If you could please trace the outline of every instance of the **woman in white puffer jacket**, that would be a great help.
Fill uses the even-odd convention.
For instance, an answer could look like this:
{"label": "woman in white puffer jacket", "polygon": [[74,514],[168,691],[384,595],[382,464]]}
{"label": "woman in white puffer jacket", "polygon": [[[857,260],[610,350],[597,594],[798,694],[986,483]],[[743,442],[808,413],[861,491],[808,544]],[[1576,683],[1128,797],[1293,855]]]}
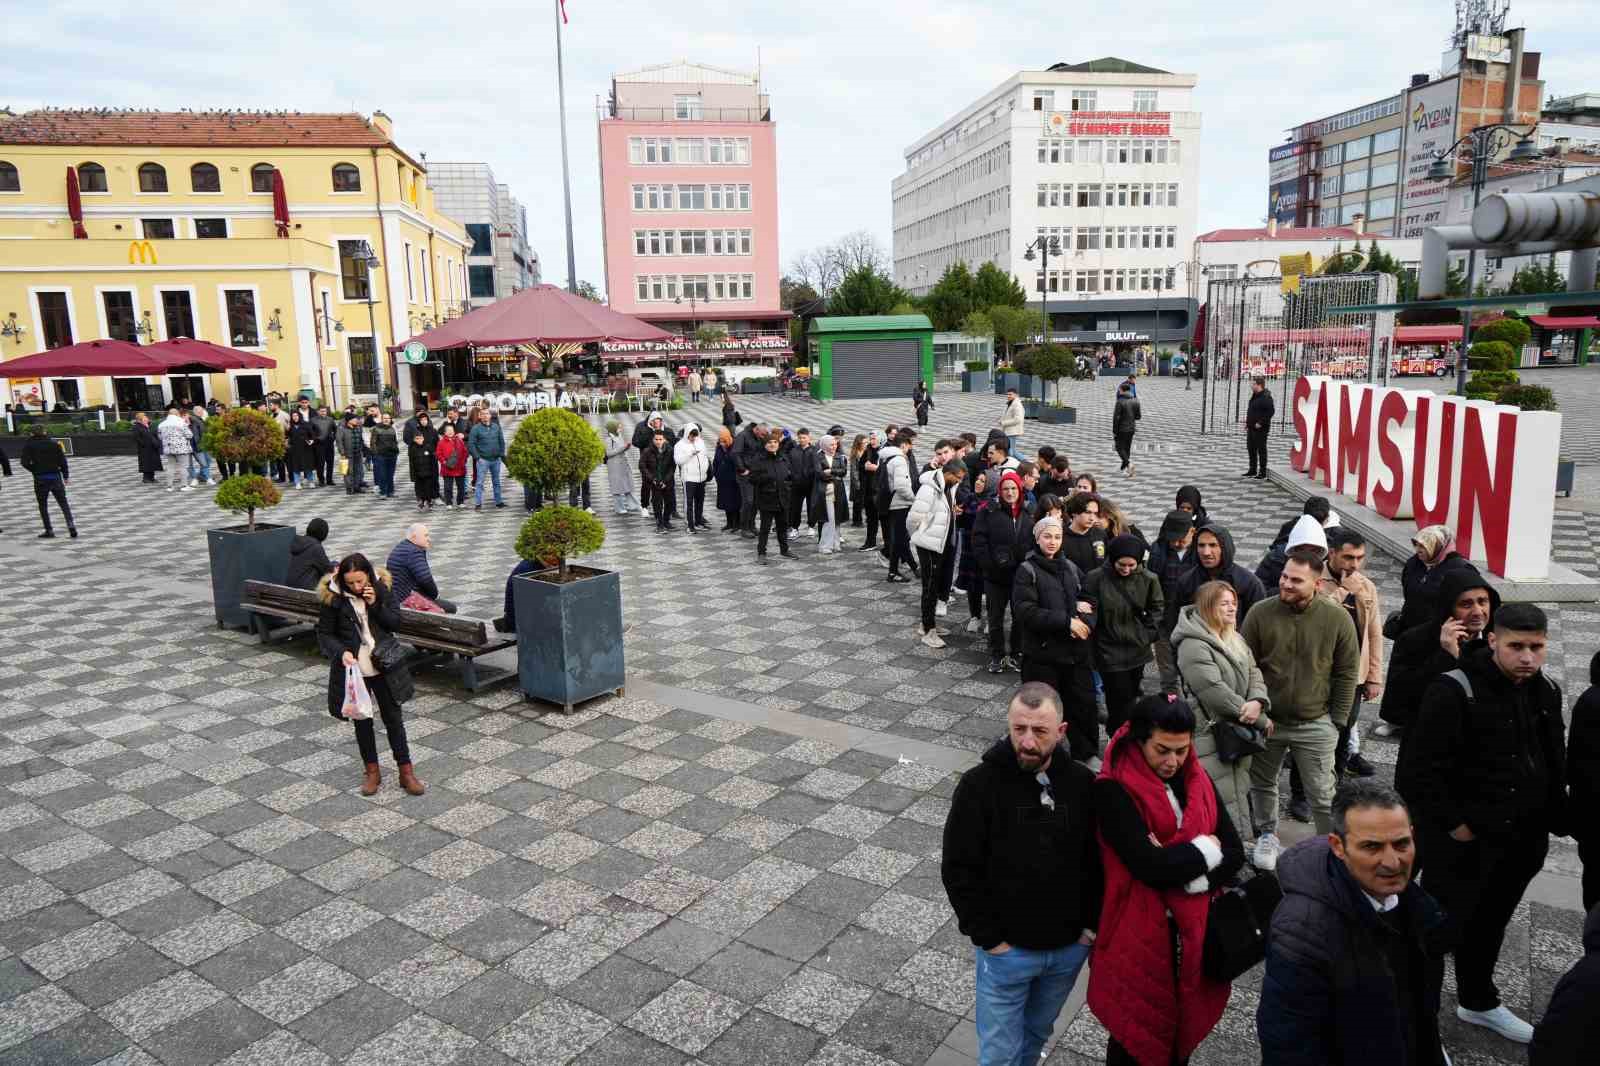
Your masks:
{"label": "woman in white puffer jacket", "polygon": [[946,646],[936,627],[936,605],[941,584],[941,566],[950,551],[955,525],[954,519],[962,510],[955,502],[955,491],[964,479],[965,467],[955,463],[950,468],[929,470],[921,476],[918,491],[906,520],[911,543],[917,549],[922,585],[921,610],[922,643],[937,648]]}

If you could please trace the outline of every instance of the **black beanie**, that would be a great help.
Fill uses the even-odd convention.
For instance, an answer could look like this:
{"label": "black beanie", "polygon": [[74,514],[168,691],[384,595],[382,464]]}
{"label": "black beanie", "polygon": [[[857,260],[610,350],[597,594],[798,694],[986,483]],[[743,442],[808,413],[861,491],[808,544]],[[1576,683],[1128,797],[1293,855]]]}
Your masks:
{"label": "black beanie", "polygon": [[306,528],[306,535],[320,542],[325,541],[329,531],[329,526],[325,519],[318,517],[308,521]]}

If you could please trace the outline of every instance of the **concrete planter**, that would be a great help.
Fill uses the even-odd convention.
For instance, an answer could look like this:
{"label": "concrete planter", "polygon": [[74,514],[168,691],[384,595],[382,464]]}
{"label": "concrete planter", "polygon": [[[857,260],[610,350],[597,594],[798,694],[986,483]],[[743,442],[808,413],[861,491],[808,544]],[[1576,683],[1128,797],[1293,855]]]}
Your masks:
{"label": "concrete planter", "polygon": [[1557,473],[1555,491],[1570,499],[1574,486],[1575,480],[1575,461],[1570,459],[1558,458]]}
{"label": "concrete planter", "polygon": [[963,393],[985,392],[991,389],[991,371],[968,371],[964,370],[961,377],[962,383],[962,389]]}
{"label": "concrete planter", "polygon": [[570,713],[574,705],[599,695],[622,691],[625,681],[620,575],[615,572],[568,566],[576,579],[562,585],[550,580],[555,570],[520,576],[513,581],[517,629],[519,681],[525,697],[557,704]]}
{"label": "concrete planter", "polygon": [[294,527],[258,523],[252,532],[244,525],[207,530],[207,536],[215,615],[218,627],[250,628],[252,613],[239,607],[243,583],[250,579],[282,585],[286,581],[290,546],[295,535]]}
{"label": "concrete planter", "polygon": [[1008,372],[996,375],[995,388],[996,395],[1003,395],[1012,388],[1022,392],[1022,385],[1023,375],[1012,372]]}
{"label": "concrete planter", "polygon": [[1039,411],[1038,420],[1046,424],[1076,424],[1076,409],[1069,406],[1041,405]]}

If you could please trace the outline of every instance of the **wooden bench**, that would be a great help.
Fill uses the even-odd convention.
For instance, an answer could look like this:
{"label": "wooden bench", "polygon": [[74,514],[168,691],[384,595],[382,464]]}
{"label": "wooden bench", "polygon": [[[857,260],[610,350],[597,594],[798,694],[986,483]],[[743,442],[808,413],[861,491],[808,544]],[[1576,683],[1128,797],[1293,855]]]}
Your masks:
{"label": "wooden bench", "polygon": [[[496,633],[489,622],[462,616],[402,609],[397,610],[403,622],[394,635],[401,642],[422,650],[457,660],[463,687],[473,693],[517,675],[515,669],[497,668],[479,673],[476,658],[516,645],[516,639]],[[323,604],[315,591],[248,579],[243,586],[240,606],[252,613],[253,627],[262,644],[304,632],[303,626],[317,624]],[[281,619],[285,624],[273,627],[269,619]]]}

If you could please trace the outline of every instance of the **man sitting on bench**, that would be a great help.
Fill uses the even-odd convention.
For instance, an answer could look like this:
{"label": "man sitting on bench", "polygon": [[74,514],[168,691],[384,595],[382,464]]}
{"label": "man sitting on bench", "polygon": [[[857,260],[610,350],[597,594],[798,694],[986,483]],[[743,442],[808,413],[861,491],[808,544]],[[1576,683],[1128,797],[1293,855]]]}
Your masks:
{"label": "man sitting on bench", "polygon": [[305,534],[297,536],[291,542],[286,584],[301,589],[314,590],[322,578],[334,570],[334,565],[327,555],[323,545],[329,532],[328,522],[320,517],[307,522]]}
{"label": "man sitting on bench", "polygon": [[458,608],[456,604],[441,597],[427,559],[427,552],[431,545],[429,527],[424,523],[413,523],[407,530],[405,538],[388,554],[387,565],[392,581],[392,591],[396,605],[410,609],[429,610],[428,605],[412,598],[414,593],[448,614],[455,614]]}

